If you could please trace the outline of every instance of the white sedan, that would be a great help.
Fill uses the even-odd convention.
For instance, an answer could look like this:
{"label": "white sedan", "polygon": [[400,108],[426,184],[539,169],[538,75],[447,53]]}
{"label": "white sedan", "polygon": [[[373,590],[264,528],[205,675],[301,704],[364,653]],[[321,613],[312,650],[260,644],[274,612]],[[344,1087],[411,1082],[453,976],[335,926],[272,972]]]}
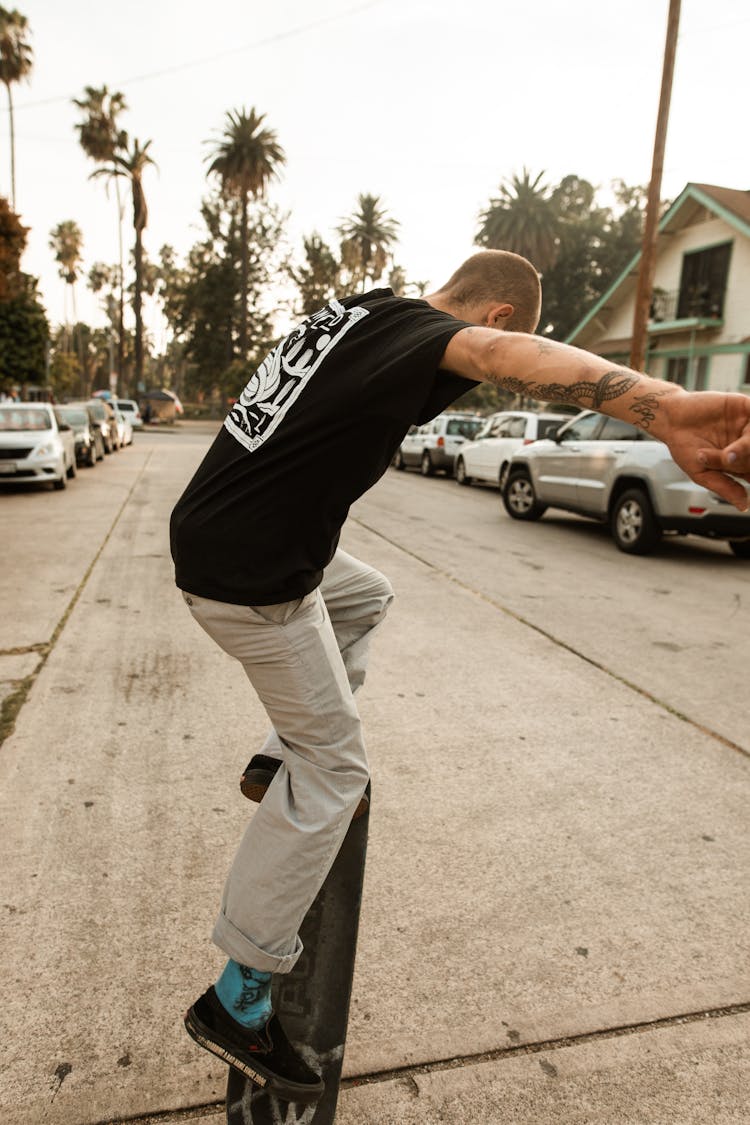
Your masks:
{"label": "white sedan", "polygon": [[52,406],[46,403],[8,403],[0,405],[0,482],[27,483],[51,482],[55,489],[64,489],[68,479],[76,476],[76,461],[73,428],[63,418],[59,421]]}
{"label": "white sedan", "polygon": [[474,440],[463,445],[456,459],[454,475],[460,485],[469,485],[475,480],[501,486],[512,456],[524,445],[548,436],[563,423],[570,420],[570,414],[545,412],[507,411],[492,415]]}

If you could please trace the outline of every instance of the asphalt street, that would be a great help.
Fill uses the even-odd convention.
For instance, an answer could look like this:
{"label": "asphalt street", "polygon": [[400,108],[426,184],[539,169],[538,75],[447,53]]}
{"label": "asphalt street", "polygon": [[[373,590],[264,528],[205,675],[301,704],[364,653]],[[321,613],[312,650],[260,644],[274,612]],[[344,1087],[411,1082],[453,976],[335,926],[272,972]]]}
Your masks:
{"label": "asphalt street", "polygon": [[[726,1125],[750,1120],[749,852],[750,716],[746,683],[750,644],[750,567],[720,544],[669,538],[652,558],[625,558],[598,525],[550,512],[537,524],[517,524],[505,515],[497,491],[393,470],[352,510],[342,545],[388,573],[398,596],[376,646],[361,704],[373,774],[372,833],[339,1122],[343,1125]],[[239,669],[194,626],[173,584],[167,537],[168,513],[211,440],[211,426],[185,425],[136,435],[134,446],[79,474],[63,494],[7,489],[0,497],[3,546],[0,675],[7,738],[0,749],[2,966],[0,1120],[6,1125],[95,1125],[128,1121],[219,1125],[225,1068],[186,1039],[180,1015],[223,964],[209,937],[225,870],[251,809],[238,792],[238,774],[264,734],[264,716]]]}

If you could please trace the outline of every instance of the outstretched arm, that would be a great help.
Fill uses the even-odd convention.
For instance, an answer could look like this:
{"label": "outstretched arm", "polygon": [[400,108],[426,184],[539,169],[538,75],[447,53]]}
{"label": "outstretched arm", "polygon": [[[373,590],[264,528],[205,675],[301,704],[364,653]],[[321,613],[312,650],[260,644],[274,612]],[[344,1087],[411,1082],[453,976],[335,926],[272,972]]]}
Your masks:
{"label": "outstretched arm", "polygon": [[505,389],[543,401],[563,402],[596,410],[632,423],[666,443],[676,463],[694,480],[744,511],[749,505],[748,491],[735,477],[750,481],[750,395],[705,392],[691,393],[673,384],[621,367],[585,351],[539,337],[479,327],[459,331],[448,344],[440,366],[468,378],[489,382]]}

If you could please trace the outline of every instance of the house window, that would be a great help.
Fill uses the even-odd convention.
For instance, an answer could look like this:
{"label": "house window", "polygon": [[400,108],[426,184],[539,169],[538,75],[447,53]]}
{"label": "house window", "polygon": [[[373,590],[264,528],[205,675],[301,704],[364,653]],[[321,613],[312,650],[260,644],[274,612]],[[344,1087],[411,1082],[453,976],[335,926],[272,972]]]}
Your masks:
{"label": "house window", "polygon": [[666,377],[668,381],[676,383],[683,387],[687,387],[688,365],[688,356],[681,357],[672,357],[667,360],[667,366]]}
{"label": "house window", "polygon": [[708,249],[684,254],[678,301],[677,318],[713,318],[720,319],[723,315],[724,300],[727,282],[732,243],[728,242]]}
{"label": "house window", "polygon": [[666,375],[667,380],[675,383],[689,390],[701,391],[706,389],[708,370],[708,356],[702,356],[692,359],[688,356],[671,357],[667,360]]}

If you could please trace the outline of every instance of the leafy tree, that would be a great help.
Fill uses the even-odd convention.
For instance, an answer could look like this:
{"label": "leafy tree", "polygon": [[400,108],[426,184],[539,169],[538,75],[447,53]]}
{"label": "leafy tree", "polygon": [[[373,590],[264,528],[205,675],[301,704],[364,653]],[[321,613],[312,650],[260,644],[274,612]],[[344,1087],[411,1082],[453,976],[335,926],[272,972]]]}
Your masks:
{"label": "leafy tree", "polygon": [[301,267],[289,269],[292,279],[298,287],[300,296],[300,304],[297,311],[304,316],[310,315],[325,305],[339,290],[341,268],[339,262],[330,248],[316,231],[303,240],[305,259]]}
{"label": "leafy tree", "polygon": [[[76,126],[80,145],[87,156],[100,166],[107,166],[114,170],[115,155],[127,152],[128,134],[119,124],[119,117],[127,108],[124,95],[120,92],[110,92],[107,86],[97,87],[85,86],[83,98],[73,99],[73,103],[83,114],[83,118]],[[124,273],[123,230],[124,208],[121,200],[119,178],[115,174],[114,179],[118,221],[119,267],[119,290],[117,328],[118,351],[117,370],[121,375],[124,370]]]}
{"label": "leafy tree", "polygon": [[539,173],[532,181],[530,172],[524,167],[522,176],[513,175],[500,184],[498,197],[491,199],[488,209],[480,215],[481,225],[475,240],[478,245],[491,249],[505,249],[522,255],[530,260],[543,275],[554,263],[558,254],[557,229],[557,211],[548,187],[541,183],[544,172]]}
{"label": "leafy tree", "polygon": [[112,159],[112,166],[98,169],[91,176],[96,177],[103,175],[112,178],[122,177],[127,179],[131,186],[133,210],[133,222],[135,234],[134,254],[135,278],[133,305],[135,320],[135,381],[140,384],[143,380],[144,364],[143,341],[142,303],[144,272],[143,242],[142,237],[148,221],[148,212],[143,182],[143,175],[147,167],[155,164],[148,151],[151,144],[150,140],[141,145],[137,139],[133,139],[131,149],[125,153],[115,152]]}
{"label": "leafy tree", "polygon": [[559,256],[555,264],[543,277],[543,303],[540,332],[563,341],[619,275],[640,247],[644,197],[641,189],[628,187],[620,182],[614,184],[615,208],[597,203],[597,189],[587,181],[574,176],[566,176],[554,190],[551,196],[558,213]]}
{"label": "leafy tree", "polygon": [[397,240],[398,221],[390,217],[385,209],[381,206],[380,197],[366,193],[359,193],[356,210],[341,222],[338,231],[342,238],[341,252],[342,256],[342,265],[352,278],[353,287],[358,285],[364,292],[368,282],[377,281],[383,274],[387,265],[389,252]]}
{"label": "leafy tree", "polygon": [[49,336],[49,328],[45,312],[38,295],[36,279],[21,271],[21,257],[25,247],[28,229],[22,225],[18,216],[10,207],[7,200],[0,196],[0,386],[7,387],[28,382],[41,383],[45,381],[46,353]]}
{"label": "leafy tree", "polygon": [[81,366],[78,357],[63,348],[62,350],[56,350],[52,353],[49,370],[49,383],[57,401],[63,401],[79,393],[84,396],[85,392],[81,385],[82,381]]}
{"label": "leafy tree", "polygon": [[19,217],[10,207],[6,198],[0,196],[0,301],[10,299],[24,291],[25,285],[20,263],[26,244],[29,228],[22,225]]}
{"label": "leafy tree", "polygon": [[[191,248],[185,268],[177,267],[171,247],[162,252],[162,266],[159,293],[167,320],[189,366],[185,373],[186,395],[204,394],[227,385],[225,374],[231,368],[235,379],[239,370],[235,363],[256,366],[273,342],[272,316],[264,303],[272,282],[279,274],[278,256],[284,219],[273,206],[261,201],[254,203],[248,213],[247,238],[242,239],[240,217],[241,201],[235,197],[227,198],[219,192],[203,201],[202,214],[206,229],[205,236]],[[241,352],[242,303],[239,264],[243,252],[247,254],[248,288],[246,309],[249,313],[245,357]]]}
{"label": "leafy tree", "polygon": [[15,148],[15,139],[12,86],[30,75],[33,65],[33,52],[28,39],[29,27],[27,18],[17,11],[0,7],[0,80],[6,85],[9,111],[11,159],[11,200],[14,210],[16,205]]}
{"label": "leafy tree", "polygon": [[30,383],[43,384],[46,377],[46,358],[49,335],[49,327],[46,314],[38,295],[36,279],[24,274],[21,289],[8,299],[0,300],[0,385],[7,386]]}
{"label": "leafy tree", "polygon": [[285,161],[285,154],[278,142],[276,132],[262,126],[266,116],[251,108],[249,112],[244,109],[227,112],[224,131],[211,156],[208,174],[218,176],[225,196],[239,200],[240,206],[240,292],[239,352],[241,359],[247,359],[248,349],[249,238],[249,205],[251,197],[256,200],[265,195],[268,185]]}

